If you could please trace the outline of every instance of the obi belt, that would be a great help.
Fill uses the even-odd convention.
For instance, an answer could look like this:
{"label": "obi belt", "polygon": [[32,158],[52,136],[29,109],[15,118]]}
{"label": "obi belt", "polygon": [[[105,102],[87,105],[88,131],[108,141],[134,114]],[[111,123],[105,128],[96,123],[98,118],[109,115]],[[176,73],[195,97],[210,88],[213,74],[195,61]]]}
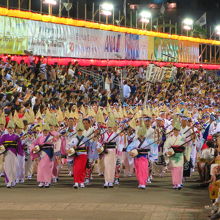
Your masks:
{"label": "obi belt", "polygon": [[76,151],[77,153],[82,152],[87,152],[87,148],[85,147],[80,148],[76,149]]}
{"label": "obi belt", "polygon": [[4,141],[3,144],[5,148],[17,148],[17,146],[18,146],[16,141]]}
{"label": "obi belt", "polygon": [[51,160],[52,160],[52,159],[54,155],[54,151],[53,146],[55,145],[51,144],[45,144],[41,146],[41,150],[46,153]]}
{"label": "obi belt", "polygon": [[183,146],[174,145],[170,147],[174,150],[175,153],[183,153],[185,149],[185,147]]}
{"label": "obi belt", "polygon": [[115,149],[116,147],[116,142],[108,142],[110,143],[105,143],[104,148],[109,149]]}

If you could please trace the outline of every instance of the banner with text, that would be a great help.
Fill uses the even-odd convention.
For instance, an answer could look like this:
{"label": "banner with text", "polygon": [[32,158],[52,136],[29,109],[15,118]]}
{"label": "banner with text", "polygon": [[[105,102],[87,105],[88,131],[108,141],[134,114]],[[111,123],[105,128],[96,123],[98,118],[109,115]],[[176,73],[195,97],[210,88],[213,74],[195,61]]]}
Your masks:
{"label": "banner with text", "polygon": [[16,18],[3,16],[0,16],[0,53],[19,54],[24,54],[24,50],[31,51],[36,55],[62,57],[105,59],[116,59],[139,60],[156,60],[180,62],[197,62],[199,55],[199,44],[174,40],[150,37],[141,35],[128,34],[117,32],[107,31],[64,25]]}

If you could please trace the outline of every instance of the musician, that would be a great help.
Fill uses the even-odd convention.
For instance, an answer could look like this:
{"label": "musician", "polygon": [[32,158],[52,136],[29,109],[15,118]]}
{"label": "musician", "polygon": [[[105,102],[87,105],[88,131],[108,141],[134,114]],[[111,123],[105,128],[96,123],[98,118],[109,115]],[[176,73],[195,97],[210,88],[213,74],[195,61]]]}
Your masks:
{"label": "musician", "polygon": [[54,130],[50,132],[54,137],[54,155],[53,166],[53,170],[52,174],[53,178],[52,179],[55,184],[58,180],[60,170],[61,166],[61,147],[62,141],[60,136],[61,136],[59,132],[59,125],[57,121],[58,120],[54,120]]}
{"label": "musician", "polygon": [[73,137],[69,143],[67,145],[67,153],[70,154],[71,148],[74,148],[76,152],[75,156],[74,157],[73,170],[74,182],[74,186],[72,186],[76,189],[80,187],[80,188],[84,188],[85,186],[84,182],[85,182],[86,171],[87,155],[87,148],[88,144],[82,144],[88,140],[87,138],[83,136],[84,127],[82,121],[79,121],[76,128],[77,132],[77,133],[76,137]]}
{"label": "musician", "polygon": [[16,124],[15,131],[16,135],[18,135],[21,139],[22,148],[18,151],[17,156],[17,166],[16,179],[16,183],[24,183],[25,173],[25,153],[24,149],[25,145],[24,142],[23,133],[24,125],[22,119],[16,119],[15,124]]}
{"label": "musician", "polygon": [[[187,137],[187,138],[186,142],[187,141],[191,139],[192,129],[190,129],[189,125],[188,127],[188,122],[189,118],[185,116],[182,116],[181,119],[181,128],[180,132],[182,136],[183,135]],[[189,161],[190,159],[190,157],[192,149],[191,142],[190,142],[186,145],[188,146],[185,153],[186,157],[186,160]]]}
{"label": "musician", "polygon": [[[131,176],[133,175],[134,167],[134,158],[130,156],[128,152],[127,153],[126,148],[124,148],[123,157],[123,163],[125,168],[124,173],[125,176]],[[127,143],[128,145],[132,143],[134,141],[135,137],[135,130],[130,127],[127,131]]]}
{"label": "musician", "polygon": [[14,133],[15,125],[13,121],[11,120],[10,120],[7,127],[8,134],[5,134],[0,137],[0,145],[4,145],[4,146],[6,150],[4,153],[4,170],[6,186],[8,188],[15,186],[16,176],[17,158],[17,154],[22,148],[20,137]]}
{"label": "musician", "polygon": [[182,188],[183,169],[184,159],[184,149],[186,149],[182,146],[181,145],[185,143],[185,139],[183,135],[182,136],[180,132],[181,128],[180,123],[177,121],[174,125],[173,134],[170,135],[165,142],[164,147],[164,155],[169,158],[169,164],[171,171],[173,188],[181,190]]}
{"label": "musician", "polygon": [[189,141],[187,144],[186,145],[185,155],[184,160],[185,158],[184,167],[185,167],[184,170],[183,178],[190,177],[191,173],[192,163],[191,155],[193,146],[193,141],[191,141],[189,140],[192,140],[192,135],[194,131],[192,130],[195,129],[188,126],[188,122],[190,118],[185,116],[182,116],[181,119],[181,127],[180,134],[186,137],[186,141]]}
{"label": "musician", "polygon": [[138,150],[145,149],[145,150],[148,149],[150,150],[150,146],[148,145],[152,144],[145,138],[146,130],[144,127],[140,127],[137,134],[138,136],[138,138],[128,145],[127,150],[132,157],[134,157],[135,172],[137,180],[138,180],[138,188],[141,189],[145,189],[146,187],[146,182],[148,178],[149,174],[148,163],[148,157],[147,153],[143,154],[139,153],[136,155],[133,152],[134,149]]}
{"label": "musician", "polygon": [[166,165],[166,161],[164,159],[164,143],[166,139],[166,132],[167,134],[166,127],[164,125],[164,119],[159,117],[155,119],[157,120],[155,121],[157,122],[153,123],[153,127],[155,127],[156,137],[157,142],[156,142],[158,146],[158,161],[154,163],[154,170],[157,175],[162,176],[163,176],[165,172],[167,169]]}
{"label": "musician", "polygon": [[99,130],[95,130],[94,133],[95,134],[90,136],[92,136],[92,140],[89,142],[88,151],[88,157],[86,169],[86,177],[85,184],[89,184],[91,180],[92,171],[93,171],[95,164],[99,157],[99,155],[97,149],[99,146],[99,138],[100,132]]}
{"label": "musician", "polygon": [[167,119],[167,115],[165,111],[161,111],[160,114],[160,118],[162,118],[164,122],[164,126],[167,130],[171,125],[171,124],[170,120]]}
{"label": "musician", "polygon": [[114,128],[116,127],[115,118],[110,115],[109,119],[107,123],[107,132],[103,134],[102,141],[102,143],[106,149],[106,153],[104,155],[104,180],[105,178],[104,188],[108,188],[108,187],[112,188],[114,187],[113,183],[114,183],[115,174],[116,164],[116,142],[118,137],[116,132],[114,132]]}
{"label": "musician", "polygon": [[70,133],[75,133],[76,131],[77,122],[76,118],[74,118],[70,117],[68,120],[68,126],[67,131]]}
{"label": "musician", "polygon": [[116,141],[116,162],[115,179],[114,184],[117,185],[119,185],[119,181],[121,170],[122,162],[123,150],[127,145],[127,138],[125,132],[121,132],[123,133],[120,133]]}
{"label": "musician", "polygon": [[154,142],[156,143],[151,146],[151,153],[149,155],[149,174],[148,183],[151,183],[152,177],[151,173],[153,172],[153,169],[155,166],[154,162],[158,160],[158,145],[156,141],[157,141],[157,136],[156,132],[154,128],[152,128],[152,121],[151,117],[145,117],[144,119],[144,123],[146,127],[146,131],[145,138],[149,140],[150,142]]}
{"label": "musician", "polygon": [[[71,117],[68,119],[67,126],[67,130],[66,128],[67,133],[66,136],[62,138],[62,151],[65,156],[66,153],[66,147],[71,141],[74,136],[75,134],[76,136],[77,130],[76,132],[77,123],[77,119],[73,117]],[[67,157],[67,161],[68,169],[69,173],[68,176],[72,176],[73,175],[72,170],[73,172],[72,166],[73,168],[73,157]]]}
{"label": "musician", "polygon": [[31,152],[30,148],[32,144],[36,139],[38,134],[37,129],[37,127],[33,127],[35,128],[32,128],[32,132],[26,136],[24,140],[25,148],[25,177],[29,180],[33,179],[32,178],[33,172],[33,164],[34,164],[31,157]]}
{"label": "musician", "polygon": [[85,130],[84,128],[83,135],[84,137],[88,137],[88,138],[92,137],[93,131],[94,133],[94,129],[91,125],[91,123],[90,119],[86,118],[83,119],[83,123]]}
{"label": "musician", "polygon": [[39,182],[39,187],[42,188],[42,187],[49,188],[51,183],[52,175],[53,164],[54,152],[54,138],[50,132],[50,128],[48,124],[45,123],[42,128],[43,132],[34,142],[31,147],[31,153],[34,159],[34,157],[38,157],[39,161],[37,169],[37,182]]}
{"label": "musician", "polygon": [[[5,128],[6,121],[5,119],[5,115],[3,114],[1,114],[0,119],[0,137],[4,135],[6,133]],[[4,176],[4,167],[3,169],[4,165],[3,159],[3,155],[4,154],[0,155],[0,177]]]}

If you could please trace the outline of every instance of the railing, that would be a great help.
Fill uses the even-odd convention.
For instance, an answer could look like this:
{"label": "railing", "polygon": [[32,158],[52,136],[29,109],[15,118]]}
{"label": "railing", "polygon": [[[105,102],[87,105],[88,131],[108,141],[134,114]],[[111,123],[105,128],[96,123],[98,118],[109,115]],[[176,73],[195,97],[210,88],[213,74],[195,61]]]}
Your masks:
{"label": "railing", "polygon": [[[106,77],[102,75],[103,74],[97,72],[97,73],[86,69],[84,68],[79,68],[79,70],[81,74],[83,79],[88,78],[94,82],[95,82],[98,87],[101,88],[105,89],[105,81]],[[121,79],[115,80],[117,79],[114,79],[111,85],[112,88],[111,89],[113,88],[118,89],[119,93],[120,91],[121,101],[123,101],[123,91],[122,84],[120,82]]]}
{"label": "railing", "polygon": [[87,77],[91,80],[97,83],[97,85],[102,87],[103,89],[104,85],[104,78],[103,76],[88,70],[84,68],[79,68],[80,73],[82,74],[82,78],[85,79]]}

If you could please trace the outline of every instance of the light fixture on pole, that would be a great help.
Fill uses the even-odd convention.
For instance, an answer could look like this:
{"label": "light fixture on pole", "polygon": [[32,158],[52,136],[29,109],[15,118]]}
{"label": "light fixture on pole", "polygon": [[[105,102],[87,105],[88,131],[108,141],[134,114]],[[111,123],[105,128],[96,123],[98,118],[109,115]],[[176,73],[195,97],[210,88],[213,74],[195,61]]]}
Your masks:
{"label": "light fixture on pole", "polygon": [[186,18],[182,21],[182,25],[184,26],[182,26],[184,30],[188,31],[187,32],[187,36],[188,36],[188,32],[193,29],[193,25],[194,21],[190,18]]}
{"label": "light fixture on pole", "polygon": [[142,11],[140,14],[140,18],[141,16],[140,21],[142,24],[142,30],[144,27],[145,29],[147,25],[150,21],[152,17],[152,16],[151,12],[147,11]]}
{"label": "light fixture on pole", "polygon": [[101,4],[100,7],[100,14],[106,16],[106,24],[108,24],[108,17],[112,15],[114,7],[112,3],[105,2]]}
{"label": "light fixture on pole", "polygon": [[216,34],[220,36],[220,25],[217,25],[215,28]]}
{"label": "light fixture on pole", "polygon": [[44,4],[48,4],[48,11],[49,15],[52,15],[52,6],[56,5],[57,4],[57,0],[44,0],[43,4],[44,2]]}

